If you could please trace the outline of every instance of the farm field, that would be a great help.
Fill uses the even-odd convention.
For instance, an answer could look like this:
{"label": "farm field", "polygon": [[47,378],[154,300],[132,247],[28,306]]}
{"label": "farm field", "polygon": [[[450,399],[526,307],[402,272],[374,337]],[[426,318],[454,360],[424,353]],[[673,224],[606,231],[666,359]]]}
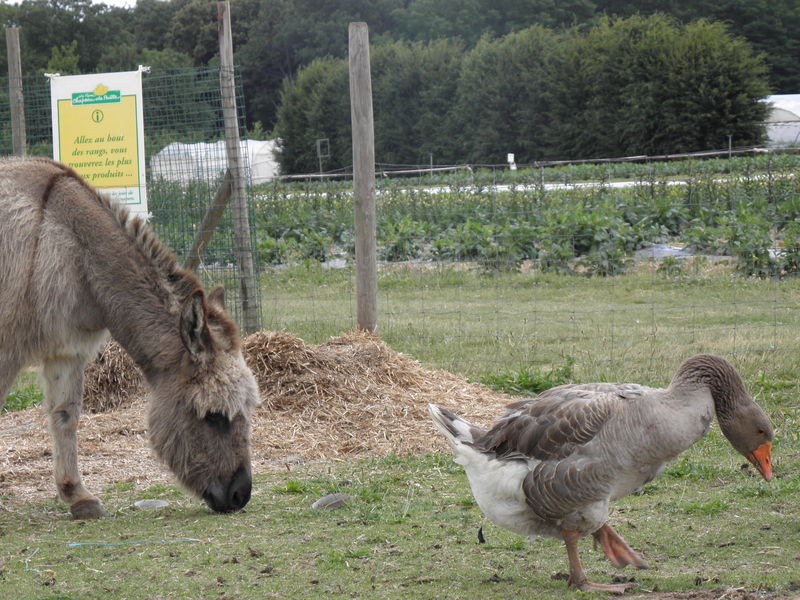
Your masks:
{"label": "farm field", "polygon": [[[774,479],[767,484],[730,446],[716,427],[639,493],[614,503],[610,522],[651,565],[650,571],[616,570],[587,539],[579,544],[588,577],[596,582],[632,581],[628,598],[746,600],[800,597],[800,300],[797,161],[790,156],[778,175],[764,179],[758,161],[736,161],[736,182],[719,185],[711,181],[722,171],[712,164],[682,188],[659,184],[681,172],[611,165],[547,173],[547,180],[652,178],[619,195],[605,188],[539,195],[510,189],[498,194],[453,191],[439,199],[388,190],[379,222],[379,323],[377,337],[354,333],[355,294],[347,224],[352,212],[342,195],[313,193],[290,204],[284,189],[254,208],[260,264],[263,330],[244,338],[245,353],[259,380],[263,403],[253,421],[254,496],[242,513],[218,516],[180,489],[147,448],[144,400],[137,391],[115,403],[89,403],[79,435],[87,485],[101,497],[110,515],[98,521],[72,521],[66,506],[54,499],[49,442],[37,404],[42,394],[32,371],[19,376],[0,420],[0,598],[115,599],[410,598],[571,598],[588,595],[566,589],[567,560],[562,544],[545,538],[527,542],[482,520],[463,473],[426,416],[426,402],[437,402],[484,426],[509,401],[564,382],[629,381],[665,387],[680,362],[694,353],[713,352],[729,358],[775,426]],[[655,242],[693,251],[693,256],[656,260],[639,253]],[[351,495],[351,501],[335,510],[312,510],[312,502],[334,491]],[[155,203],[155,225],[171,245],[179,246],[163,219],[169,214]],[[141,499],[164,499],[170,506],[155,512],[131,508]],[[228,268],[224,247],[211,245],[223,269]],[[476,172],[473,183],[491,185]]]}
{"label": "farm field", "polygon": [[[573,598],[580,594],[566,589],[566,555],[558,541],[541,539],[531,543],[482,521],[460,468],[445,453],[302,465],[255,477],[254,498],[241,514],[215,515],[170,485],[147,486],[120,482],[102,491],[110,517],[99,521],[72,521],[63,507],[46,501],[12,506],[0,513],[0,568],[5,597],[50,599],[121,598],[374,598]],[[590,577],[603,583],[619,577],[636,582],[631,598],[792,598],[799,594],[800,539],[798,505],[798,444],[783,437],[776,447],[776,479],[767,485],[747,469],[715,432],[639,494],[617,502],[610,521],[651,564],[649,571],[615,570],[586,539],[581,542],[583,563]],[[354,499],[340,509],[322,511],[309,508],[316,499],[330,492],[348,492]],[[131,504],[140,498],[164,498],[172,504],[158,512],[133,510]],[[478,544],[477,531],[482,525],[486,543]]]}
{"label": "farm field", "polygon": [[[86,436],[98,457],[83,461],[89,474],[108,464],[100,494],[111,516],[96,522],[75,522],[54,496],[47,468],[48,441],[43,432],[37,440],[39,490],[26,501],[5,488],[0,501],[0,577],[7,597],[30,598],[360,598],[574,598],[565,583],[566,559],[561,543],[542,539],[529,543],[482,520],[460,467],[454,463],[424,414],[425,397],[398,389],[392,395],[371,387],[385,405],[396,404],[396,413],[377,421],[377,407],[362,408],[354,388],[371,389],[356,377],[365,370],[344,358],[328,363],[310,361],[312,370],[326,364],[342,370],[296,386],[322,389],[320,407],[311,407],[312,395],[293,398],[288,380],[262,388],[266,401],[254,426],[254,437],[271,430],[267,441],[254,441],[255,478],[253,499],[242,514],[216,515],[172,484],[162,468],[140,458],[147,451],[140,423],[120,424],[135,413],[109,412],[88,418]],[[570,290],[570,312],[587,314],[601,333],[608,306],[595,311],[598,294],[607,295],[617,321],[631,325],[629,348],[607,361],[608,336],[591,334],[576,339],[554,328],[552,345],[539,341],[538,360],[526,360],[523,337],[517,348],[483,347],[474,339],[474,348],[492,357],[476,365],[461,359],[472,344],[468,331],[449,345],[447,334],[460,331],[456,314],[447,323],[441,306],[464,296],[465,283],[474,301],[497,305],[497,298],[481,299],[479,282],[472,271],[451,273],[454,285],[420,285],[423,273],[403,269],[385,274],[384,305],[407,306],[425,288],[424,302],[434,317],[420,325],[419,342],[404,347],[408,335],[392,338],[394,327],[407,332],[411,322],[388,324],[382,340],[390,346],[374,362],[375,381],[388,378],[378,367],[387,360],[386,374],[402,372],[417,357],[424,365],[448,365],[496,389],[525,394],[563,381],[630,380],[665,386],[678,363],[690,353],[709,350],[730,356],[754,397],[768,411],[776,427],[773,482],[765,483],[725,441],[717,427],[641,492],[616,503],[610,521],[651,564],[651,571],[616,570],[584,539],[581,553],[589,577],[601,582],[630,577],[637,584],[628,597],[667,598],[792,598],[800,594],[800,357],[796,350],[797,282],[719,277],[662,287],[662,303],[713,299],[718,308],[695,312],[692,340],[659,332],[655,340],[636,340],[653,325],[633,326],[643,293],[640,277],[652,282],[652,273],[608,278],[547,277],[516,286],[519,297],[503,297],[501,305],[514,305],[530,295],[556,314],[565,289]],[[286,274],[286,280],[275,279],[286,299],[276,310],[308,345],[334,335],[302,318],[312,312],[320,322],[330,322],[337,303],[302,306],[312,287],[319,301],[319,281]],[[461,407],[432,384],[446,381],[446,371],[424,370],[409,390],[427,387],[436,400],[485,425],[503,401],[495,392],[465,398]],[[11,449],[15,442],[13,424],[31,421],[25,410],[0,416],[3,446]],[[310,509],[316,498],[339,491],[354,497],[345,507],[328,511]],[[370,426],[384,440],[371,450],[348,445],[347,432],[363,436]],[[132,473],[115,466],[115,458],[137,443],[140,447],[131,459],[146,466]],[[167,499],[171,506],[157,513],[130,508],[143,498]],[[335,394],[320,387],[352,376],[355,380]],[[510,314],[506,343],[520,327],[519,316]],[[731,330],[731,306],[742,307],[735,330]],[[105,417],[115,424],[108,432],[96,428]],[[346,348],[347,338],[317,348]],[[478,544],[477,531],[482,525],[486,543]],[[285,390],[280,397],[269,394],[274,386]],[[96,445],[113,438],[112,450]],[[395,419],[399,437],[385,419]],[[28,377],[19,383],[26,389],[33,385]]]}
{"label": "farm field", "polygon": [[[474,380],[529,369],[545,372],[572,364],[573,376],[581,381],[630,380],[653,385],[666,385],[669,370],[691,354],[706,352],[738,356],[743,373],[749,377],[798,369],[797,336],[800,325],[800,279],[771,280],[737,276],[729,261],[705,262],[698,273],[687,263],[676,276],[659,272],[655,263],[644,261],[639,270],[615,277],[588,277],[530,272],[487,274],[465,265],[389,265],[379,268],[378,298],[379,312],[378,333],[391,347],[426,364],[466,375]],[[263,320],[267,329],[292,331],[308,342],[319,342],[355,326],[355,295],[352,270],[332,271],[313,266],[275,271],[265,278]]]}

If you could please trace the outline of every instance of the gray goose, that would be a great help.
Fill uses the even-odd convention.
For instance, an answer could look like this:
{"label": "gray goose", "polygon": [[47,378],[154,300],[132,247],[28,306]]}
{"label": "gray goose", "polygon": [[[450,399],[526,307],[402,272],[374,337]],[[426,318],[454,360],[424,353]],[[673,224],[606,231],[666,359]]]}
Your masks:
{"label": "gray goose", "polygon": [[569,585],[578,589],[623,593],[630,585],[600,584],[588,581],[578,556],[577,539],[591,534],[615,567],[630,565],[647,569],[647,564],[607,522],[610,502],[634,492],[661,473],[667,463],[707,433],[714,412],[724,435],[738,452],[745,456],[768,482],[772,478],[771,445],[774,434],[769,418],[747,393],[741,377],[727,360],[713,355],[696,355],[682,363],[667,389],[656,389],[634,384],[601,383],[564,385],[547,390],[537,397],[508,405],[508,411],[487,431],[473,425],[449,411],[430,404],[429,409],[436,428],[446,437],[454,452],[456,462],[463,465],[478,506],[492,523],[530,538],[539,534],[564,540],[569,562]]}

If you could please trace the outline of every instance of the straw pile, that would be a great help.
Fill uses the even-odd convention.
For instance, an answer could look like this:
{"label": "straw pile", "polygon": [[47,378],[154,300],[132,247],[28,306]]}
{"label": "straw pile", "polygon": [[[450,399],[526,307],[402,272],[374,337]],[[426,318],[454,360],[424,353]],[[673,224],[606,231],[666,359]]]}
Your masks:
{"label": "straw pile", "polygon": [[245,357],[257,377],[264,405],[254,418],[254,446],[260,450],[308,457],[327,458],[428,451],[446,446],[434,431],[427,412],[427,402],[439,403],[482,423],[488,423],[510,399],[451,373],[423,368],[417,361],[391,349],[376,336],[361,332],[350,333],[317,345],[307,345],[297,337],[283,332],[260,332],[247,337],[244,343]]}
{"label": "straw pile", "polygon": [[83,404],[84,410],[92,412],[103,412],[129,406],[139,397],[147,391],[140,371],[126,351],[114,341],[108,343],[96,360],[88,365],[85,371],[84,392]]}
{"label": "straw pile", "polygon": [[[434,429],[427,413],[427,402],[438,403],[481,425],[487,425],[512,398],[448,372],[426,368],[408,356],[394,351],[376,336],[360,332],[348,333],[317,345],[308,345],[296,336],[283,332],[260,332],[243,338],[244,355],[259,383],[263,403],[252,419],[253,468],[256,473],[284,467],[286,457],[311,461],[338,460],[390,454],[406,454],[448,449],[444,440]],[[146,440],[146,389],[139,371],[127,354],[112,341],[95,363],[87,367],[84,404],[86,411],[79,428],[80,464],[88,488],[99,491],[117,481],[162,482],[171,480],[165,469],[157,464]],[[50,444],[44,414],[36,408],[1,415],[0,492],[23,496],[53,496]]]}

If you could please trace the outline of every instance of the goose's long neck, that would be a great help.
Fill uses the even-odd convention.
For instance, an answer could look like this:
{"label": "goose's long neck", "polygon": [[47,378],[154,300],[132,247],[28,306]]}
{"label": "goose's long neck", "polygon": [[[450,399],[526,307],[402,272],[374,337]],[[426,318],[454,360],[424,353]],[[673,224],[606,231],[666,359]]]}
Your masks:
{"label": "goose's long neck", "polygon": [[733,416],[736,405],[740,399],[747,397],[747,393],[741,378],[729,363],[723,359],[712,355],[698,355],[686,361],[679,368],[670,385],[674,389],[686,389],[706,387],[709,391],[713,399],[716,413],[721,425],[730,421]]}
{"label": "goose's long neck", "polygon": [[771,457],[771,444],[774,437],[774,430],[766,413],[753,400],[747,392],[741,378],[731,364],[719,357],[708,355],[699,355],[686,360],[678,370],[670,386],[676,393],[687,392],[691,398],[693,391],[699,390],[704,385],[712,397],[721,431],[735,449],[750,460],[768,482],[772,478]]}

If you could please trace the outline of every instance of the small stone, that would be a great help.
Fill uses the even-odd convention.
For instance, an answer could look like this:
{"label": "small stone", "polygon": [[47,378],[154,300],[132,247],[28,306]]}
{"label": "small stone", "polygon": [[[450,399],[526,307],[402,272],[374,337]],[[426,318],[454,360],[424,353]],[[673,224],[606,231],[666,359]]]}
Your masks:
{"label": "small stone", "polygon": [[319,499],[312,504],[310,508],[321,510],[338,508],[349,502],[353,498],[349,494],[343,493],[331,493]]}
{"label": "small stone", "polygon": [[132,508],[140,510],[156,510],[164,508],[168,506],[169,502],[164,500],[156,499],[142,499],[144,500],[139,500],[133,503]]}

